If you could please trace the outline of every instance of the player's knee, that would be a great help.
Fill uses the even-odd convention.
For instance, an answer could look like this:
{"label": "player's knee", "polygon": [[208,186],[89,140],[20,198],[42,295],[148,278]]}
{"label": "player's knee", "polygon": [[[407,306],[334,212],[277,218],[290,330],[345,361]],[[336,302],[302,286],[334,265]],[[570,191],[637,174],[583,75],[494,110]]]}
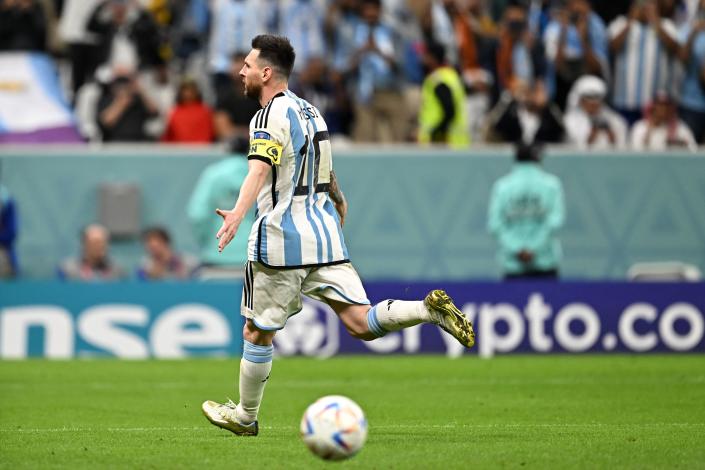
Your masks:
{"label": "player's knee", "polygon": [[254,325],[252,321],[248,319],[245,323],[243,330],[243,339],[253,344],[272,344],[274,332],[260,330]]}
{"label": "player's knee", "polygon": [[353,321],[345,324],[347,330],[349,334],[355,338],[360,339],[366,341],[370,341],[376,339],[376,336],[370,332],[366,321]]}

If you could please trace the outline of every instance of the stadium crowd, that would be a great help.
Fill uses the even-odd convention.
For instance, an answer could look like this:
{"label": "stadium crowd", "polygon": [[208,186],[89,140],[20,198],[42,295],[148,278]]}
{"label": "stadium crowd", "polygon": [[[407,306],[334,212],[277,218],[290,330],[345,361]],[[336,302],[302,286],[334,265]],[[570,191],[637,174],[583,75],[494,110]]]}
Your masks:
{"label": "stadium crowd", "polygon": [[291,88],[322,110],[333,136],[358,142],[444,142],[460,148],[472,142],[562,142],[585,148],[625,148],[662,150],[670,147],[694,148],[705,139],[705,0],[638,0],[618,2],[575,0],[220,0],[0,0],[0,54],[24,51],[49,53],[56,61],[77,119],[80,134],[89,141],[229,142],[234,150],[246,146],[248,122],[258,105],[244,98],[237,75],[253,36],[265,32],[287,35],[298,53]]}

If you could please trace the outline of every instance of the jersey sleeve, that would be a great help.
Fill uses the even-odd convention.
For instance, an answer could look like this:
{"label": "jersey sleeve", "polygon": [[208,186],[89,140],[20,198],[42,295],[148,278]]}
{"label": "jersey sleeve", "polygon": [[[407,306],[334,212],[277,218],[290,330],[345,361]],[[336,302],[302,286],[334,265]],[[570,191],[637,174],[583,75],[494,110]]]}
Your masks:
{"label": "jersey sleeve", "polygon": [[250,127],[248,160],[259,160],[272,165],[280,165],[284,148],[289,137],[288,124],[288,120],[282,116],[280,107],[276,107],[274,102],[270,102],[266,107],[257,112],[250,122]]}

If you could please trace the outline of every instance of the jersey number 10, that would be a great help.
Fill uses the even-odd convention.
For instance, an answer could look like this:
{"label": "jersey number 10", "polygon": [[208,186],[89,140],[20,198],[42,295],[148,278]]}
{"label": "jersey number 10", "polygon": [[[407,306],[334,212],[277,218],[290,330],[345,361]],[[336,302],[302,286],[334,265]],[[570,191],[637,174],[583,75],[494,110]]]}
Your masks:
{"label": "jersey number 10", "polygon": [[[330,183],[330,173],[332,169],[332,155],[330,141],[330,136],[328,131],[320,131],[315,133],[312,140],[314,153],[313,158],[313,188],[315,193],[328,192]],[[304,159],[301,169],[297,185],[294,192],[294,196],[302,196],[309,195],[310,191],[308,180],[311,161],[309,154],[309,148],[310,142],[308,136],[306,136],[306,141],[300,152]]]}

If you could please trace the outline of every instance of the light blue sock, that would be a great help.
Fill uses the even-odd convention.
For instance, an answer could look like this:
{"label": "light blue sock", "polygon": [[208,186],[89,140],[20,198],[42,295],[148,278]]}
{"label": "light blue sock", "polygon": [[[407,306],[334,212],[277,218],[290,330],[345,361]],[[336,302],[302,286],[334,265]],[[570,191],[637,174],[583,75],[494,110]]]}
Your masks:
{"label": "light blue sock", "polygon": [[368,330],[378,337],[382,337],[386,335],[388,331],[383,328],[380,324],[377,318],[377,306],[374,306],[368,311],[367,316]]}

